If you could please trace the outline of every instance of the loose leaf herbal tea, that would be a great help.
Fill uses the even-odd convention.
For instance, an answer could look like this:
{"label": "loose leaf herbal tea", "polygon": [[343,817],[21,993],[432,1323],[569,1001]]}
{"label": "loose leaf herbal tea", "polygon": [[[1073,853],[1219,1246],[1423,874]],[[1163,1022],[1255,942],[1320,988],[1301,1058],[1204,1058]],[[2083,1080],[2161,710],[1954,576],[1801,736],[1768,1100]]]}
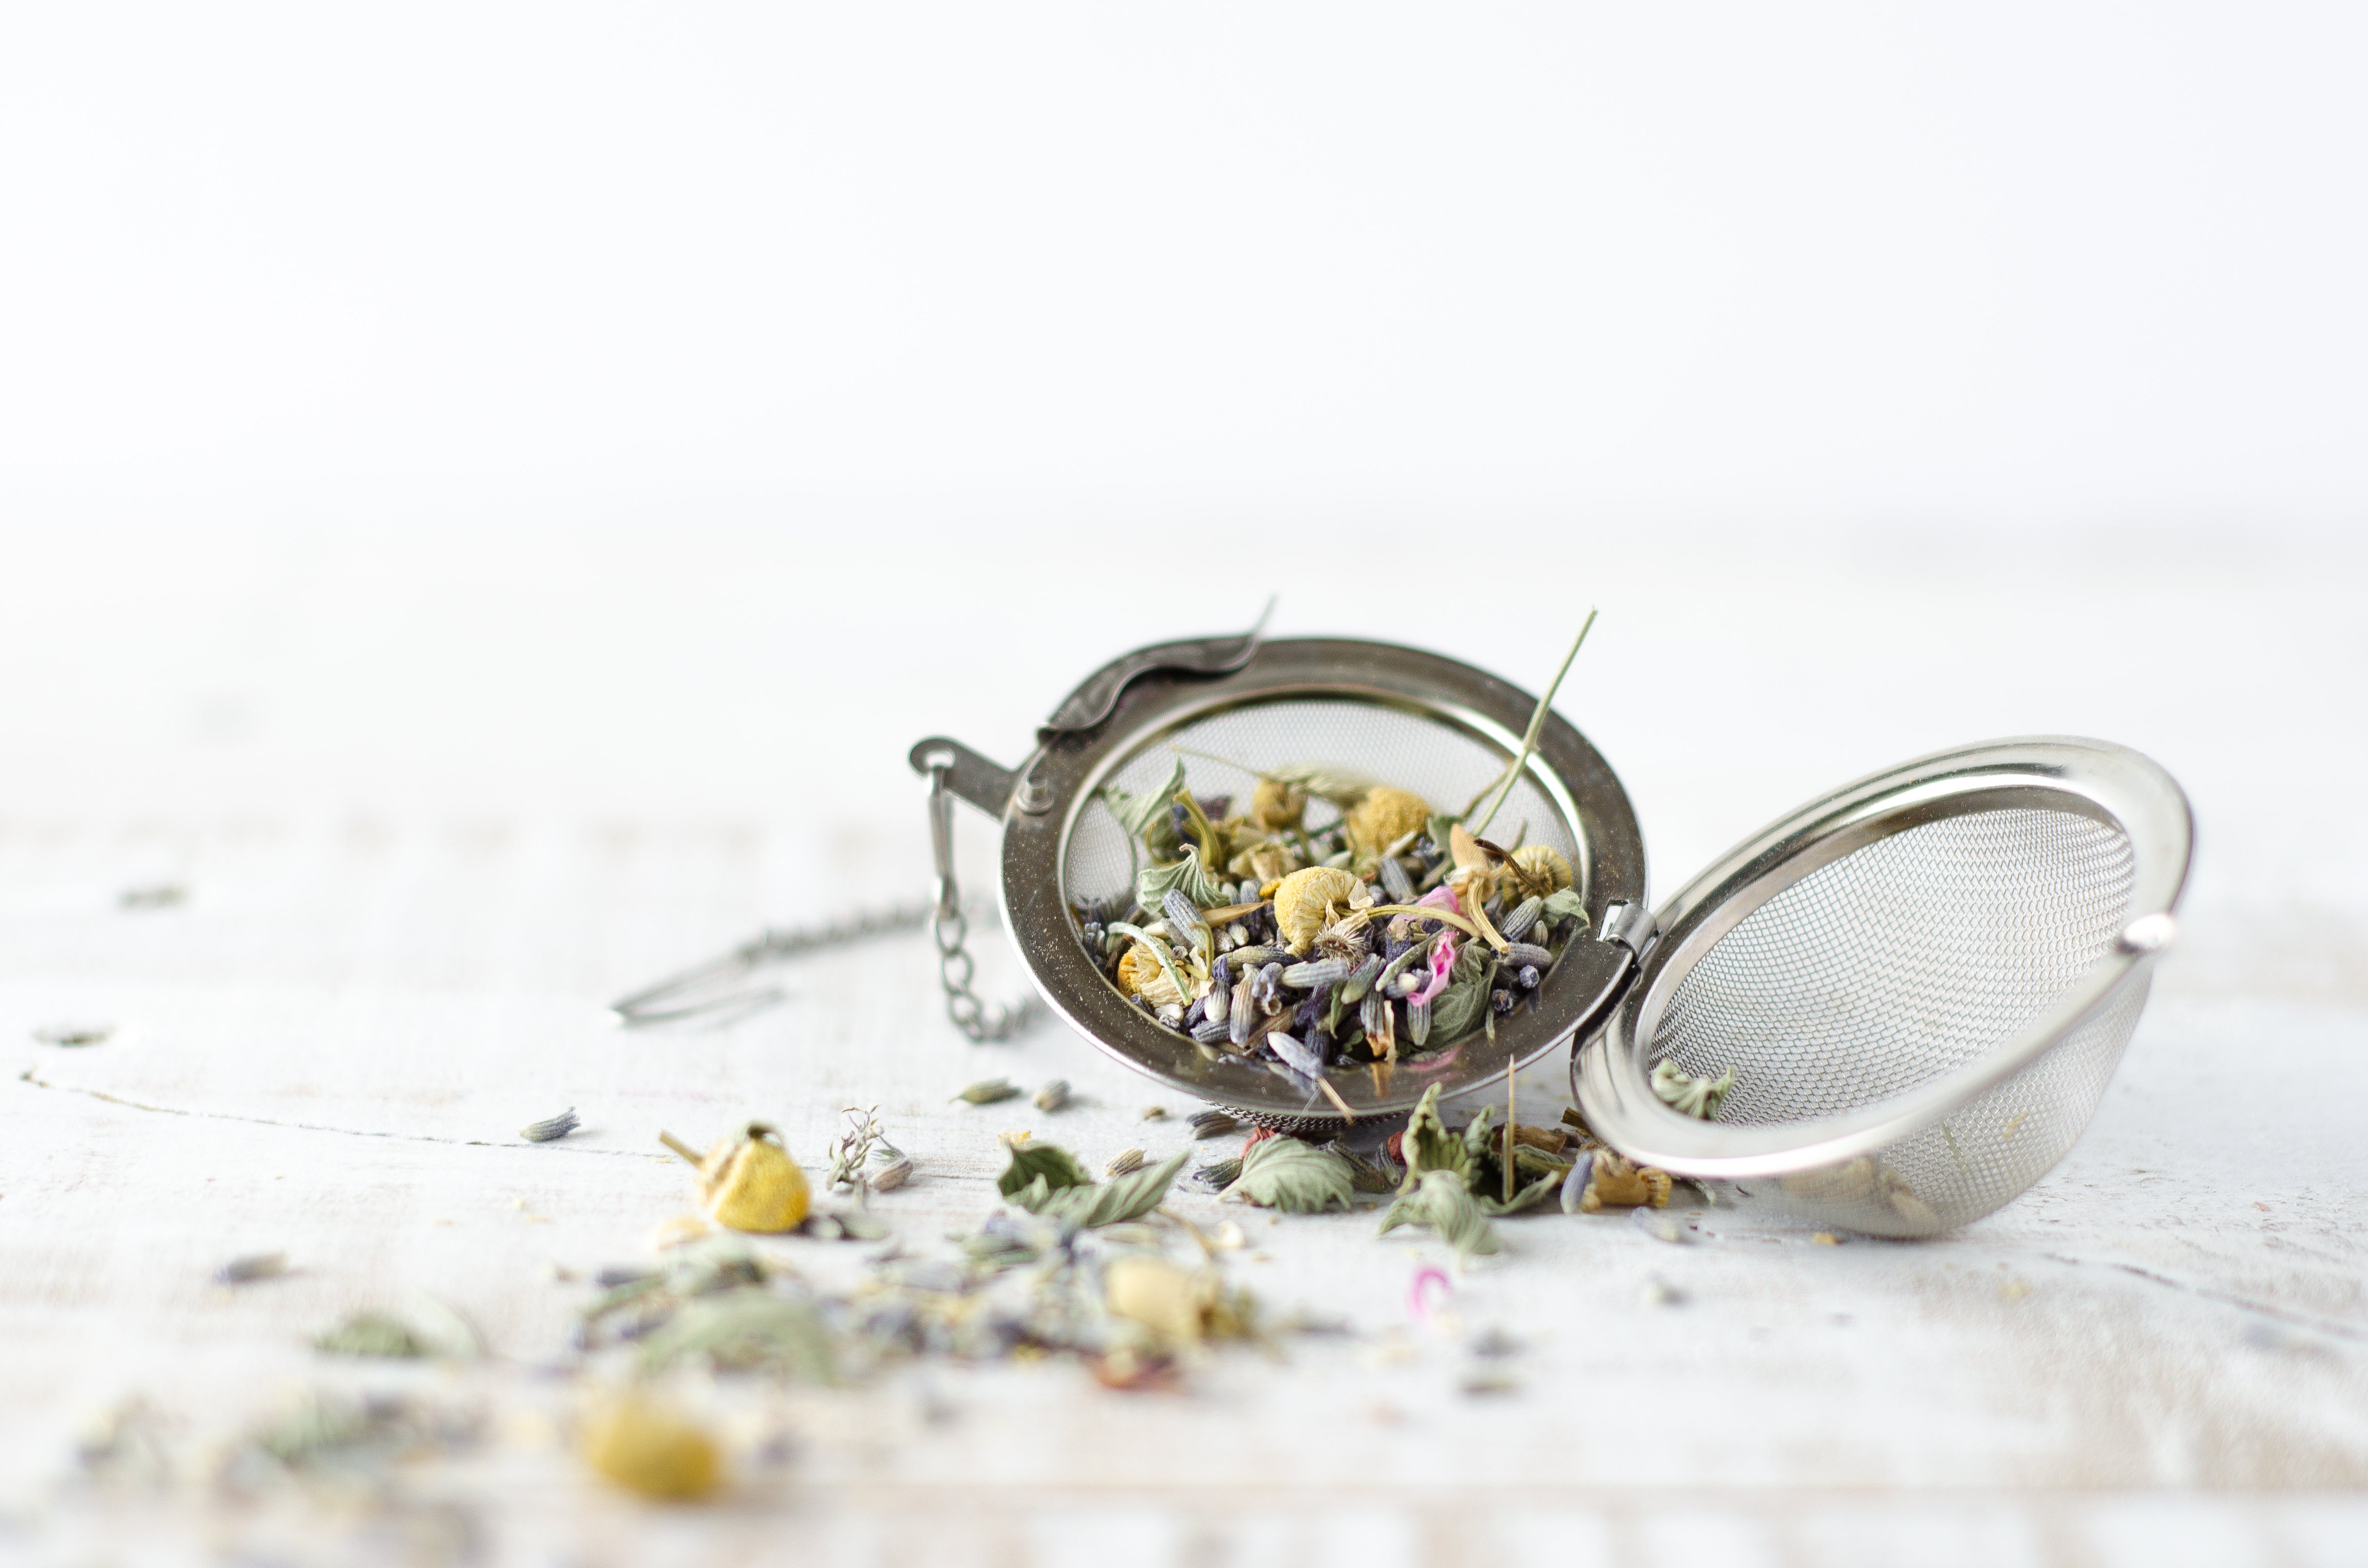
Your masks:
{"label": "loose leaf herbal tea", "polygon": [[[1257,780],[1248,801],[1193,792],[1180,751],[1165,783],[1143,794],[1105,787],[1099,799],[1146,854],[1131,891],[1072,905],[1080,941],[1104,974],[1144,1010],[1209,1053],[1228,1052],[1261,1061],[1304,1085],[1321,1085],[1326,1074],[1442,1051],[1529,1001],[1587,918],[1568,859],[1546,845],[1499,846],[1452,813],[1411,792],[1338,767],[1305,764],[1263,772],[1207,757]],[[1502,798],[1512,769],[1482,792]],[[1321,804],[1330,820],[1310,821]]]}
{"label": "loose leaf herbal tea", "polygon": [[1666,1060],[1656,1064],[1651,1074],[1651,1085],[1657,1096],[1683,1115],[1713,1120],[1725,1097],[1734,1088],[1735,1077],[1731,1069],[1715,1078],[1691,1076]]}
{"label": "loose leaf herbal tea", "polygon": [[1339,1153],[1288,1136],[1264,1139],[1251,1145],[1242,1158],[1240,1173],[1224,1196],[1290,1213],[1318,1213],[1332,1209],[1349,1210],[1355,1187],[1356,1167]]}
{"label": "loose leaf herbal tea", "polygon": [[519,1131],[521,1138],[529,1142],[553,1142],[564,1138],[578,1129],[581,1123],[572,1107],[557,1116],[529,1124]]}

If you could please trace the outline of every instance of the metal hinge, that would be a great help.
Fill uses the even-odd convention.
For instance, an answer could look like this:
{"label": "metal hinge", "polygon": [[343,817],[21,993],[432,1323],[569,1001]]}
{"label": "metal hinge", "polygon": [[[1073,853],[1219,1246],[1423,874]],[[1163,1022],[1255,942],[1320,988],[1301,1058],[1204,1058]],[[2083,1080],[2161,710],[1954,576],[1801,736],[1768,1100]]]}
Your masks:
{"label": "metal hinge", "polygon": [[1659,929],[1652,912],[1645,904],[1622,900],[1606,905],[1598,934],[1598,940],[1619,943],[1626,947],[1637,960],[1641,961],[1657,939]]}

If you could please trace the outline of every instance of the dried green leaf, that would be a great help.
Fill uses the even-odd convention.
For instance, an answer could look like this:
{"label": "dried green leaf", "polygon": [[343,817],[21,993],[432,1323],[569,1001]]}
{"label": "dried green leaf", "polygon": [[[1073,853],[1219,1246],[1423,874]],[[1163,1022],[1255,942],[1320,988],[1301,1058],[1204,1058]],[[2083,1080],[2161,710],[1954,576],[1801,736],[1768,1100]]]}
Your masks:
{"label": "dried green leaf", "polygon": [[474,1329],[457,1311],[441,1301],[424,1295],[414,1298],[401,1312],[368,1310],[314,1339],[314,1347],[328,1353],[372,1358],[406,1358],[431,1357],[470,1360],[482,1353],[482,1344]]}
{"label": "dried green leaf", "polygon": [[1472,1162],[1463,1139],[1446,1128],[1437,1109],[1440,1085],[1431,1085],[1416,1108],[1400,1141],[1407,1169],[1401,1191],[1411,1190],[1426,1172],[1451,1171],[1462,1181],[1468,1176]]}
{"label": "dried green leaf", "polygon": [[996,1103],[1018,1096],[1021,1090],[1008,1078],[974,1082],[958,1093],[953,1098],[975,1106]]}
{"label": "dried green leaf", "polygon": [[836,1381],[836,1358],[829,1331],[812,1304],[776,1295],[763,1288],[748,1287],[698,1300],[644,1339],[642,1353],[646,1366],[655,1370],[692,1357],[702,1357],[720,1369],[767,1370],[819,1382]]}
{"label": "dried green leaf", "polygon": [[1376,786],[1376,780],[1356,770],[1330,764],[1289,764],[1260,776],[1277,783],[1326,800],[1343,808],[1356,804]]}
{"label": "dried green leaf", "polygon": [[1484,979],[1466,979],[1452,983],[1433,1002],[1428,1047],[1436,1048],[1453,1043],[1480,1025],[1488,1004],[1488,988]]}
{"label": "dried green leaf", "polygon": [[1291,1213],[1316,1213],[1332,1208],[1349,1209],[1355,1174],[1350,1163],[1334,1150],[1311,1144],[1292,1137],[1278,1136],[1252,1144],[1244,1155],[1241,1173],[1223,1195]]}
{"label": "dried green leaf", "polygon": [[[1185,787],[1185,763],[1178,756],[1166,784],[1138,795],[1107,785],[1099,792],[1114,816],[1131,837],[1141,837],[1156,824],[1167,819],[1174,795]],[[1146,901],[1146,907],[1156,909],[1156,901]]]}
{"label": "dried green leaf", "polygon": [[1032,1210],[1049,1219],[1084,1230],[1135,1221],[1158,1207],[1190,1158],[1189,1152],[1178,1153],[1157,1166],[1138,1170],[1105,1184],[1072,1187],[1046,1193],[1044,1202]]}
{"label": "dried green leaf", "polygon": [[1384,1196],[1395,1191],[1397,1184],[1395,1175],[1382,1166],[1368,1161],[1337,1142],[1328,1146],[1349,1165],[1353,1187],[1359,1192]]}
{"label": "dried green leaf", "polygon": [[1435,1168],[1423,1173],[1415,1186],[1402,1192],[1383,1217],[1379,1234],[1406,1224],[1429,1228],[1452,1248],[1460,1261],[1473,1256],[1493,1254],[1499,1249],[1494,1229],[1481,1207],[1467,1189],[1461,1173]]}
{"label": "dried green leaf", "polygon": [[1532,1207],[1559,1187],[1565,1174],[1564,1168],[1558,1167],[1516,1190],[1514,1197],[1509,1200],[1499,1199],[1486,1194],[1475,1194],[1474,1201],[1482,1213],[1492,1217],[1501,1217],[1519,1213]]}
{"label": "dried green leaf", "polygon": [[1546,896],[1543,902],[1542,917],[1557,922],[1574,918],[1586,922],[1586,911],[1583,898],[1575,887],[1561,889]]}
{"label": "dried green leaf", "polygon": [[1494,1164],[1496,1159],[1495,1144],[1500,1141],[1490,1136],[1495,1107],[1484,1105],[1465,1126],[1461,1134],[1465,1152],[1465,1173],[1468,1178],[1477,1179],[1483,1164]]}
{"label": "dried green leaf", "polygon": [[1230,903],[1230,892],[1202,868],[1197,846],[1184,846],[1180,858],[1167,864],[1145,867],[1137,874],[1136,897],[1147,910],[1159,910],[1166,893],[1172,888],[1182,892],[1198,908],[1216,907]]}
{"label": "dried green leaf", "polygon": [[426,1346],[400,1319],[382,1312],[364,1312],[352,1317],[339,1326],[317,1336],[313,1342],[315,1348],[331,1354],[385,1358],[416,1358],[428,1354]]}
{"label": "dried green leaf", "polygon": [[998,1192],[1007,1199],[1015,1199],[1040,1177],[1051,1190],[1093,1184],[1091,1176],[1073,1154],[1056,1145],[1025,1141],[1008,1142],[1009,1164],[997,1181]]}
{"label": "dried green leaf", "polygon": [[1667,1060],[1655,1064],[1650,1082],[1656,1096],[1681,1114],[1707,1119],[1715,1118],[1723,1101],[1735,1085],[1735,1077],[1731,1068],[1716,1078],[1690,1075]]}

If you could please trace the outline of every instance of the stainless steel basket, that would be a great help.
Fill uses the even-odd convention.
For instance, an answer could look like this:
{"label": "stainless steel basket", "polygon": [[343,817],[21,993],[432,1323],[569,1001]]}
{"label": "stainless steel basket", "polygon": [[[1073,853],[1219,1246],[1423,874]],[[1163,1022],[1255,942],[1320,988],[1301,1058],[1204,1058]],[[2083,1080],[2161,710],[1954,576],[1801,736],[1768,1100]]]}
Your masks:
{"label": "stainless steel basket", "polygon": [[[2189,806],[2174,780],[2143,755],[2099,741],[2046,738],[2001,741],[1930,755],[1847,786],[1789,814],[1709,867],[1658,913],[1656,936],[1606,1026],[1574,1055],[1573,1088],[1597,1133],[1628,1157],[1685,1176],[1725,1180],[1819,1222],[1884,1235],[1924,1235],[1972,1221],[2021,1194],[2066,1154],[2091,1117],[2145,1005],[2153,960],[2169,941],[2192,844]],[[1714,1121],[1678,1114],[1652,1090],[1650,1072],[1664,1061],[1691,1074],[1736,1074]]]}
{"label": "stainless steel basket", "polygon": [[[1099,792],[1155,783],[1179,747],[1262,771],[1316,758],[1349,763],[1437,801],[1461,801],[1506,770],[1536,699],[1482,671],[1427,653],[1372,642],[1242,638],[1162,643],[1106,665],[1060,706],[1020,767],[1008,770],[943,736],[913,747],[912,765],[930,779],[939,858],[939,916],[959,920],[950,855],[949,801],[962,799],[1002,823],[1000,900],[1008,928],[1045,1005],[1102,1051],[1160,1082],[1278,1128],[1313,1132],[1402,1115],[1435,1083],[1451,1097],[1571,1042],[1574,1091],[1596,1132],[1624,1155],[1681,1176],[1735,1182],[1822,1222],[1885,1234],[1924,1234],[1965,1222],[2012,1199],[2063,1156],[2090,1116],[2143,1006],[2150,961],[2170,939],[2192,839],[2187,802],[2169,776],[2142,756],[2104,743],[2066,739],[2000,742],[1924,757],[1815,801],[1720,859],[1656,917],[1647,911],[1643,843],[1626,792],[1578,731],[1552,713],[1498,819],[1562,851],[1574,866],[1588,920],[1526,1006],[1483,1033],[1393,1070],[1330,1074],[1335,1100],[1249,1057],[1204,1051],[1133,1007],[1084,951],[1072,906],[1132,884],[1133,847]],[[1713,1120],[1680,1115],[1655,1095],[1649,1076],[1662,1061],[1691,1074],[1736,1073],[1736,1085]]]}

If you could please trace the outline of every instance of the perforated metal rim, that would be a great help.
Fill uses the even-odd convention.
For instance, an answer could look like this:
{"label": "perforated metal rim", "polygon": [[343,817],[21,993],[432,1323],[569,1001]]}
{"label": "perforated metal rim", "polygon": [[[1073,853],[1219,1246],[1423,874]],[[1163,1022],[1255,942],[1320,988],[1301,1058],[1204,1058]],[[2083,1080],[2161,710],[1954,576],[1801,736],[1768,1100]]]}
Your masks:
{"label": "perforated metal rim", "polygon": [[[1678,1174],[1725,1179],[1801,1173],[1848,1161],[1930,1127],[2032,1062],[2142,981],[2183,888],[2192,849],[2192,820],[2186,799],[2166,771],[2137,752],[2096,740],[2054,737],[1999,741],[1933,754],[1858,781],[1788,814],[1709,867],[1660,911],[1660,937],[1602,1030],[1573,1053],[1573,1089],[1596,1132],[1624,1154]],[[1770,1124],[1733,1125],[1683,1116],[1663,1104],[1649,1087],[1650,1054],[1658,1026],[1693,966],[1758,909],[1820,869],[1881,839],[1925,824],[1975,812],[2025,808],[2078,813],[2113,827],[2128,840],[2132,861],[2123,929],[2133,933],[2012,1036],[1965,1066],[1850,1113]]]}
{"label": "perforated metal rim", "polygon": [[[1212,677],[1156,672],[1128,686],[1109,719],[1086,735],[1054,735],[1030,762],[1004,819],[1002,899],[1007,926],[1048,1007],[1108,1054],[1181,1092],[1306,1130],[1340,1125],[1326,1098],[1312,1096],[1257,1064],[1226,1054],[1213,1062],[1125,1002],[1087,958],[1067,908],[1063,863],[1065,844],[1100,781],[1149,737],[1235,705],[1304,698],[1373,702],[1405,709],[1483,739],[1510,756],[1535,707],[1535,697],[1472,666],[1417,650],[1371,642],[1308,639],[1269,642],[1234,674]],[[1400,1066],[1384,1090],[1364,1074],[1332,1074],[1331,1085],[1360,1120],[1401,1115],[1435,1082],[1452,1096],[1552,1051],[1599,1017],[1613,998],[1627,969],[1625,949],[1581,937],[1546,978],[1532,1005],[1498,1022],[1496,1040],[1476,1034],[1436,1061]],[[1644,849],[1629,799],[1607,764],[1568,722],[1550,713],[1527,772],[1566,811],[1581,841],[1590,929],[1600,929],[1605,906],[1645,898]]]}

